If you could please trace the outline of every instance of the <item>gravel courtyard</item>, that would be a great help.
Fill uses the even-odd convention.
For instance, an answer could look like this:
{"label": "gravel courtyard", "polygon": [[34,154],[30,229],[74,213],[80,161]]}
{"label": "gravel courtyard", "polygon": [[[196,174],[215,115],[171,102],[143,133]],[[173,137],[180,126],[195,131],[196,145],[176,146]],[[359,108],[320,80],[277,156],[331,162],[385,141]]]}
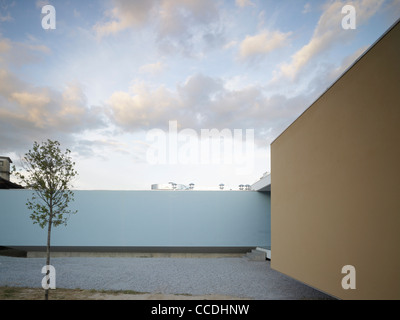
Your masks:
{"label": "gravel courtyard", "polygon": [[[56,287],[72,289],[119,290],[131,290],[150,293],[199,295],[223,295],[260,300],[281,299],[332,299],[331,297],[271,269],[269,261],[250,261],[246,257],[238,258],[108,258],[104,257],[90,258],[79,258],[70,257],[66,258],[52,258],[51,263],[56,269]],[[45,263],[45,258],[21,258],[0,256],[0,286],[40,288],[42,279],[45,275],[40,272]]]}

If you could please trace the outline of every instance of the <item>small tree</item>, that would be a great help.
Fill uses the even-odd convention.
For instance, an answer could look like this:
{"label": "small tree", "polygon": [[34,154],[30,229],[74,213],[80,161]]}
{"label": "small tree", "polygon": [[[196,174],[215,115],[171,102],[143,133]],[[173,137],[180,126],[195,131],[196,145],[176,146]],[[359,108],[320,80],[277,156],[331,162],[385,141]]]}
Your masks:
{"label": "small tree", "polygon": [[[43,230],[47,225],[47,236],[46,265],[50,265],[50,248],[51,232],[52,226],[56,227],[62,224],[66,225],[69,214],[75,214],[77,211],[68,210],[69,203],[74,200],[74,195],[70,188],[72,188],[71,182],[78,172],[73,168],[75,164],[70,157],[71,150],[66,149],[65,153],[60,150],[60,142],[48,140],[40,145],[35,141],[32,150],[28,151],[22,159],[22,166],[25,172],[16,172],[16,175],[26,187],[34,191],[31,199],[28,199],[26,205],[33,212],[30,216],[34,224],[38,224]],[[48,288],[45,291],[45,299],[48,300]]]}

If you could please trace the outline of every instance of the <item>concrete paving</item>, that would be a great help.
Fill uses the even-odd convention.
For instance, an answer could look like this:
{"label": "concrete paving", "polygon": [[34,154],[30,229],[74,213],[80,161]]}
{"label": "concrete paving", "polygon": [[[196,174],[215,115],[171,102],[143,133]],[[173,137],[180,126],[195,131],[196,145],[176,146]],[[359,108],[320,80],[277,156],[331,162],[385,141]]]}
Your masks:
{"label": "concrete paving", "polygon": [[[245,256],[241,257],[221,258],[141,258],[127,257],[123,258],[103,257],[74,257],[52,258],[51,263],[56,269],[56,287],[61,288],[73,288],[104,290],[132,290],[145,293],[156,294],[181,294],[198,296],[203,295],[220,295],[261,300],[319,299],[332,299],[331,297],[272,269],[268,260],[260,261],[252,261]],[[42,277],[41,270],[45,263],[45,258],[21,258],[0,256],[0,286],[41,287]]]}

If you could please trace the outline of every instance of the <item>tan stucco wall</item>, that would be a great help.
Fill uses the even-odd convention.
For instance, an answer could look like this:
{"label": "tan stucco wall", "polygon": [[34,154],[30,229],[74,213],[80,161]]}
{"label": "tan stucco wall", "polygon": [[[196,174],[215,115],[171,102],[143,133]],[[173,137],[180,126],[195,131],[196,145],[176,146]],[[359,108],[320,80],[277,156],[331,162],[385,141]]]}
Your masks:
{"label": "tan stucco wall", "polygon": [[[272,254],[271,267],[300,281],[341,299],[400,299],[400,24],[398,24],[382,38],[328,90],[271,144],[271,244]],[[345,275],[340,272],[344,265],[353,265],[356,270],[356,289],[344,290],[340,284]]]}

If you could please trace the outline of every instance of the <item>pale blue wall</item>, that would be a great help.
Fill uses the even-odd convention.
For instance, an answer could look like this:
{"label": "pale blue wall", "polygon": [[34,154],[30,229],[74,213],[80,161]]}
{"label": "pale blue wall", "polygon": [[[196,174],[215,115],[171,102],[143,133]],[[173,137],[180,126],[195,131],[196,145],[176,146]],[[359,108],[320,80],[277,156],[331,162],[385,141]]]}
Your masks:
{"label": "pale blue wall", "polygon": [[[70,217],[67,227],[61,226],[53,228],[51,246],[210,246],[223,247],[270,246],[270,194],[248,191],[75,191],[75,200],[70,207],[80,210],[77,214]],[[25,204],[32,192],[27,190],[0,190],[0,246],[42,246],[46,244],[46,231],[33,224]]]}

